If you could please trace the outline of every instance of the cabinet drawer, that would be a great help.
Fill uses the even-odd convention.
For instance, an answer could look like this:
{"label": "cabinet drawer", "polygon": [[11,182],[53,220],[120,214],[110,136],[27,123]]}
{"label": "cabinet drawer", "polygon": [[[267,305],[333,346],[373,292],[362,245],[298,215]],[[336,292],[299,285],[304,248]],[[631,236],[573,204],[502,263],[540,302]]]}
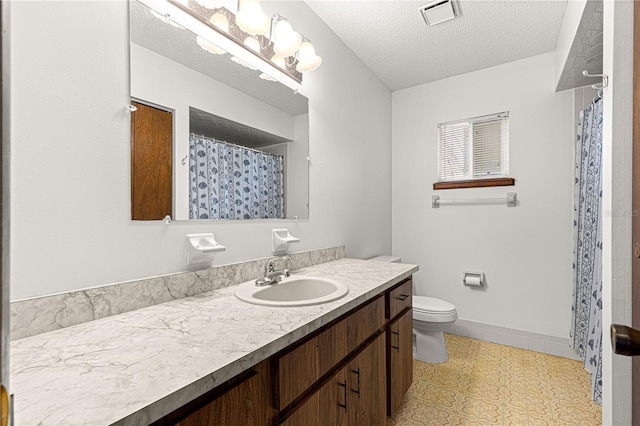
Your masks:
{"label": "cabinet drawer", "polygon": [[293,350],[279,357],[277,361],[276,387],[276,404],[278,409],[282,410],[311,387],[318,380],[326,373],[347,356],[346,346],[347,318],[330,327]]}
{"label": "cabinet drawer", "polygon": [[409,279],[388,293],[389,319],[392,319],[400,313],[404,309],[412,306],[412,280],[410,277]]}
{"label": "cabinet drawer", "polygon": [[276,384],[276,407],[282,410],[307,391],[324,375],[337,365],[353,350],[364,342],[385,324],[384,311],[384,297],[379,297],[299,346],[278,358],[277,363]]}
{"label": "cabinet drawer", "polygon": [[348,317],[347,320],[347,349],[349,353],[361,344],[371,336],[385,324],[385,314],[384,297],[380,296]]}

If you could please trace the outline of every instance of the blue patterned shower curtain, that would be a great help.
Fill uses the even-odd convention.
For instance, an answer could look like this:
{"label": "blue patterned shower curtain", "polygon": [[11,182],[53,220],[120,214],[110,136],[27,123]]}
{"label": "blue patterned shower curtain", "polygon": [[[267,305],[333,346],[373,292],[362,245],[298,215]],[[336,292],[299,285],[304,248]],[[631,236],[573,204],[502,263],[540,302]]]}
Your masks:
{"label": "blue patterned shower curtain", "polygon": [[573,316],[570,339],[573,347],[583,361],[585,368],[591,375],[593,400],[601,405],[602,393],[602,275],[602,195],[601,189],[602,129],[602,100],[593,103],[580,113],[576,146],[575,188],[574,195],[574,288],[572,312]]}
{"label": "blue patterned shower curtain", "polygon": [[248,149],[192,134],[190,138],[189,164],[190,178],[190,207],[189,218],[194,219],[237,219],[284,218],[283,173],[283,157]]}

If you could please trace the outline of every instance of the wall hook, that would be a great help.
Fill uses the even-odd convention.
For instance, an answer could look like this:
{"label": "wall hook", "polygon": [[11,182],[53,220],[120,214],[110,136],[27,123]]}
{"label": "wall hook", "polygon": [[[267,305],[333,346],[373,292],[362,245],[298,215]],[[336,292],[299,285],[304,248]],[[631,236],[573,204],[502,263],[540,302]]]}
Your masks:
{"label": "wall hook", "polygon": [[592,88],[596,90],[600,90],[606,88],[608,85],[608,76],[604,74],[591,74],[586,70],[585,70],[581,73],[586,77],[598,77],[602,78],[602,83],[601,85],[595,84],[591,86]]}

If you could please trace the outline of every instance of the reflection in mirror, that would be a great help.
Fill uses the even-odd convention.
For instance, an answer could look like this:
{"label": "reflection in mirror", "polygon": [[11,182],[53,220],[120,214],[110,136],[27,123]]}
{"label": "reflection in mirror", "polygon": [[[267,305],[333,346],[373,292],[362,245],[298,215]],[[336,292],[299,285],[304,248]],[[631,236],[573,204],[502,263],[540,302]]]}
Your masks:
{"label": "reflection in mirror", "polygon": [[[212,54],[206,43],[198,42],[197,35],[154,15],[148,7],[136,1],[131,1],[131,97],[147,105],[158,106],[173,112],[173,178],[172,182],[173,218],[177,220],[205,219],[300,218],[308,218],[308,100],[280,83],[260,78],[260,73],[234,63],[228,54]],[[200,146],[199,152],[209,160],[216,154],[216,164],[206,160],[208,169],[202,169],[196,161],[196,146]],[[268,196],[272,187],[279,189],[274,195]]]}

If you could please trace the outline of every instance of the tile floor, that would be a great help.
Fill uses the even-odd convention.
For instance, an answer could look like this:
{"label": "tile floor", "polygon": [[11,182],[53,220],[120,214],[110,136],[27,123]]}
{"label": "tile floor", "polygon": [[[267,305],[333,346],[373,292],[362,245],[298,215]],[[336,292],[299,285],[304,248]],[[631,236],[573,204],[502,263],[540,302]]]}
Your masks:
{"label": "tile floor", "polygon": [[520,349],[453,335],[445,335],[450,360],[443,364],[429,364],[414,360],[414,374],[413,383],[406,396],[400,412],[387,422],[387,426],[442,425],[579,425],[601,425],[601,407],[590,400],[590,379],[581,362]]}

